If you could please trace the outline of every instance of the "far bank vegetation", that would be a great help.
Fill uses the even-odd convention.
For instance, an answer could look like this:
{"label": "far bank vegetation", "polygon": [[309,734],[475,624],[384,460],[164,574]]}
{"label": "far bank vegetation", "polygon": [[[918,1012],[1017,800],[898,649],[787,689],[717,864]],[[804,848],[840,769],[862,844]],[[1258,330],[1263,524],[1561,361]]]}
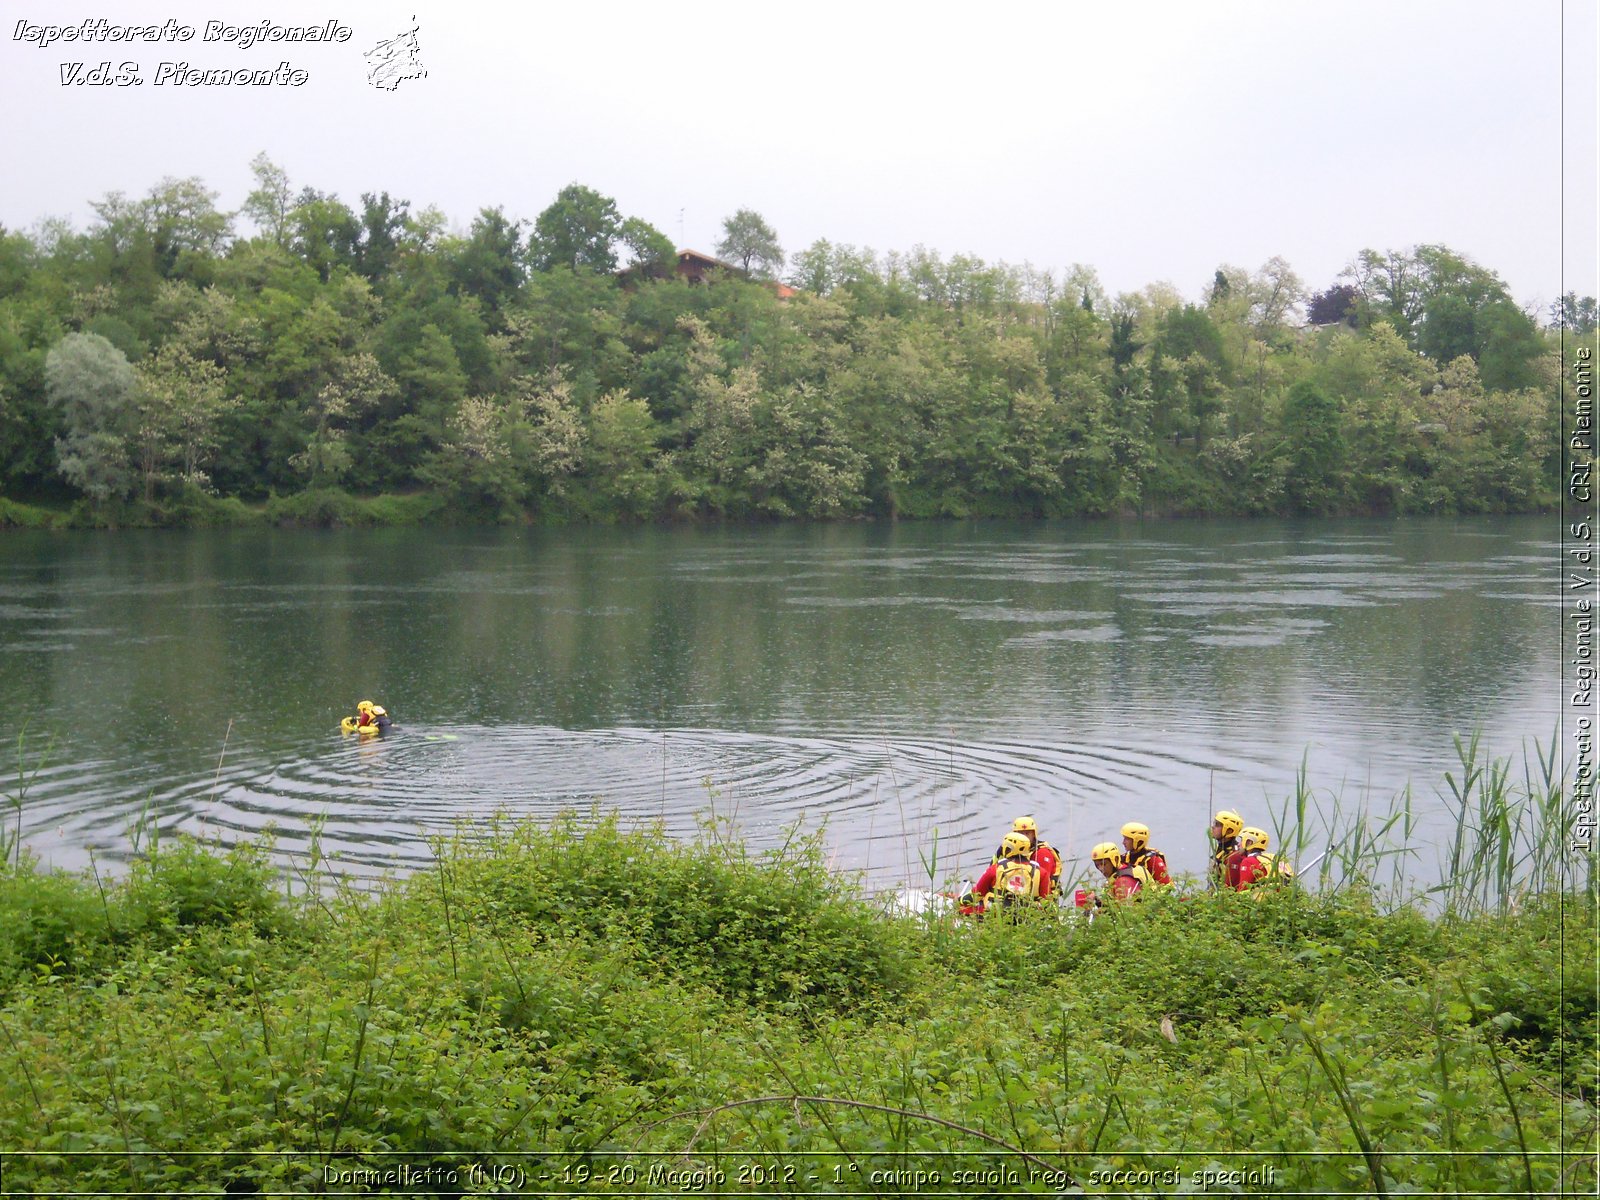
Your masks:
{"label": "far bank vegetation", "polygon": [[788,256],[761,215],[743,209],[727,218],[714,253],[685,259],[657,229],[574,183],[529,222],[486,207],[460,232],[438,212],[374,191],[354,205],[310,187],[293,188],[284,169],[258,156],[255,189],[234,214],[199,179],[163,179],[143,197],[105,196],[88,230],[48,221],[28,233],[0,230],[0,524],[368,523],[1023,516],[1526,512],[1554,505],[1559,483],[1558,363],[1563,339],[1593,335],[1594,298],[1566,295],[1545,315],[1524,311],[1494,272],[1441,245],[1355,252],[1345,273],[1314,288],[1277,257],[1252,269],[1223,264],[1192,299],[1165,283],[1110,297],[1088,265],[1050,271],[916,249],[883,253],[821,240]]}

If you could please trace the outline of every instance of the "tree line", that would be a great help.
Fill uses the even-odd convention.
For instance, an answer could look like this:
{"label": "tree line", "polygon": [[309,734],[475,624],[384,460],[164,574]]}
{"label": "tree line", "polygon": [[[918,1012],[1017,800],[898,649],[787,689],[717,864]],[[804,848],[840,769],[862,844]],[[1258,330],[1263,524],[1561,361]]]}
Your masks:
{"label": "tree line", "polygon": [[1497,274],[1440,244],[1358,252],[1340,277],[1313,292],[1280,257],[1251,270],[1224,264],[1195,301],[1163,283],[1111,297],[1086,265],[1058,273],[923,249],[886,253],[820,240],[790,256],[758,212],[734,212],[714,250],[728,266],[696,280],[679,275],[676,248],[659,230],[579,183],[565,188],[531,223],[485,207],[461,233],[440,214],[378,191],[352,205],[308,186],[296,191],[283,169],[261,155],[251,164],[257,186],[234,214],[198,179],[163,179],[141,198],[107,195],[84,231],[59,221],[0,234],[0,496],[63,510],[82,522],[192,521],[286,497],[419,495],[436,515],[483,521],[1098,515],[1115,513],[1286,514],[1531,511],[1555,503],[1560,467],[1558,384],[1562,339],[1593,336],[1595,299],[1568,294],[1540,321],[1518,306]]}

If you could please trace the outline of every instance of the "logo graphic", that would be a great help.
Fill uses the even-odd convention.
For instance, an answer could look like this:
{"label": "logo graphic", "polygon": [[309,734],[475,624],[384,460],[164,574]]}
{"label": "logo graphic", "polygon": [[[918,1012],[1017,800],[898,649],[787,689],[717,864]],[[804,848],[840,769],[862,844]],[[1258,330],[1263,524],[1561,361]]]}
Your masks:
{"label": "logo graphic", "polygon": [[367,78],[372,86],[394,91],[403,80],[425,78],[428,72],[420,60],[419,28],[413,15],[411,27],[392,38],[379,42],[364,55],[369,64]]}

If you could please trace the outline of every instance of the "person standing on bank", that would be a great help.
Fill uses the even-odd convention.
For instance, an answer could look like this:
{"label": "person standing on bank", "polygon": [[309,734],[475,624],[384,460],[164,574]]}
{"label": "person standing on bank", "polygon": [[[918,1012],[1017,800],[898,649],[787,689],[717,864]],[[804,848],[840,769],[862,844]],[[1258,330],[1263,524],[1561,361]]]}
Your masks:
{"label": "person standing on bank", "polygon": [[1147,874],[1153,884],[1169,887],[1172,883],[1164,854],[1149,846],[1150,829],[1145,824],[1138,822],[1128,822],[1121,827],[1122,840],[1128,866],[1136,870],[1141,869]]}
{"label": "person standing on bank", "polygon": [[[1059,892],[1061,867],[1060,856],[1053,846],[1039,838],[1037,823],[1032,816],[1021,816],[1014,819],[1012,832],[1022,834],[1028,838],[1030,845],[1030,855],[1038,864],[1049,885],[1049,893]],[[999,862],[1003,856],[998,848],[992,861]]]}
{"label": "person standing on bank", "polygon": [[1153,888],[1154,882],[1146,871],[1128,865],[1126,852],[1113,842],[1102,842],[1092,848],[1091,857],[1095,866],[1109,883],[1106,892],[1111,900],[1118,901],[1136,897],[1148,883]]}
{"label": "person standing on bank", "polygon": [[1051,880],[1032,856],[1029,840],[1025,834],[1015,831],[1004,836],[1000,848],[1000,854],[973,886],[971,895],[982,903],[985,915],[998,907],[1018,911],[1051,895]]}
{"label": "person standing on bank", "polygon": [[1214,844],[1209,864],[1208,877],[1211,890],[1234,890],[1237,885],[1236,863],[1230,868],[1230,861],[1238,849],[1239,836],[1244,827],[1243,817],[1231,810],[1220,810],[1215,813],[1210,829],[1210,836]]}

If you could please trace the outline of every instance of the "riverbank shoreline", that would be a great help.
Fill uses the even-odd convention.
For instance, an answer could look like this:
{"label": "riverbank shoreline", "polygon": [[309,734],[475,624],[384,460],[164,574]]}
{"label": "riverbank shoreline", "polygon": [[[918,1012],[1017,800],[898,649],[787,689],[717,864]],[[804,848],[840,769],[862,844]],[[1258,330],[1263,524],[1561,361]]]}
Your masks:
{"label": "riverbank shoreline", "polygon": [[[1075,520],[1096,521],[1277,520],[1294,518],[1293,512],[1223,511],[1172,504],[1145,508],[1124,506],[1111,511],[1044,512],[1025,506],[962,515],[901,509],[828,518],[712,515],[690,511],[636,520],[613,514],[508,510],[494,517],[457,509],[446,494],[433,492],[391,493],[364,496],[327,488],[251,502],[193,491],[167,504],[125,503],[97,508],[82,501],[67,507],[50,507],[0,497],[0,532],[10,529],[63,530],[212,529],[325,529],[528,526],[549,528],[620,525],[710,527],[840,524],[948,523],[975,520],[1020,521]],[[1367,507],[1322,513],[1318,519],[1398,519],[1408,517],[1465,517],[1485,514],[1455,510],[1401,513]],[[1548,505],[1536,508],[1492,513],[1505,516],[1558,516],[1559,507]]]}
{"label": "riverbank shoreline", "polygon": [[828,869],[815,839],[759,855],[711,830],[691,845],[575,815],[550,825],[512,822],[436,844],[435,866],[366,894],[343,885],[314,854],[284,877],[255,844],[220,852],[186,840],[149,847],[126,880],[39,874],[19,864],[0,875],[0,1020],[11,1065],[0,1084],[0,1135],[9,1189],[323,1191],[461,1194],[518,1186],[574,1194],[659,1194],[692,1176],[707,1194],[770,1193],[775,1180],[807,1193],[890,1194],[926,1191],[936,1173],[946,1195],[1047,1192],[1141,1178],[1160,1191],[1229,1175],[1246,1192],[1592,1192],[1596,1122],[1594,893],[1531,892],[1497,909],[1431,918],[1409,904],[1385,912],[1366,888],[1161,897],[1109,911],[1096,921],[1001,923],[890,915]]}

